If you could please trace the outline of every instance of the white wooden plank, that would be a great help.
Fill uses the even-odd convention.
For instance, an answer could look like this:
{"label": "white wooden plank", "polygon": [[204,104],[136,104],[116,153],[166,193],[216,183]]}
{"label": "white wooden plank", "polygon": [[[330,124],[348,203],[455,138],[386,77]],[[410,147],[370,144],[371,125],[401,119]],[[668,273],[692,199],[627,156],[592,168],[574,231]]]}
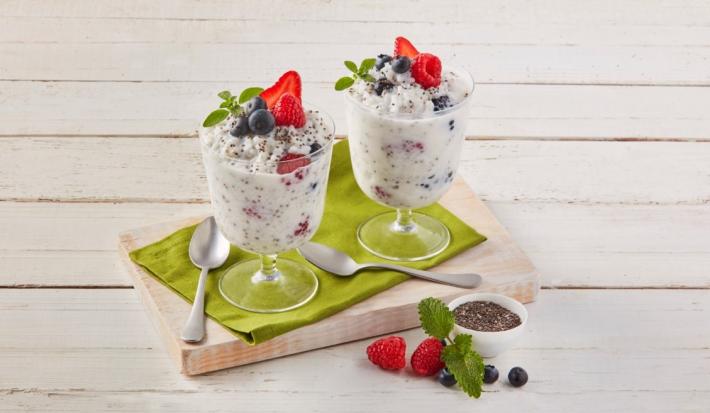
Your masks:
{"label": "white wooden plank", "polygon": [[[513,138],[534,139],[547,138],[608,139],[710,139],[710,112],[704,109],[710,106],[710,88],[696,87],[565,86],[557,85],[496,85],[482,84],[477,87],[467,134],[475,138]],[[0,135],[182,135],[194,133],[202,118],[216,103],[216,91],[228,88],[239,90],[250,85],[246,83],[220,82],[145,82],[135,83],[113,82],[23,82],[0,82]],[[304,94],[307,101],[324,108],[334,117],[339,133],[345,134],[347,130],[342,95],[333,91],[331,83],[309,82],[304,85]],[[42,113],[40,122],[37,113]]]}
{"label": "white wooden plank", "polygon": [[437,1],[435,8],[429,2],[407,1],[398,4],[381,2],[376,0],[361,0],[334,3],[326,0],[293,3],[281,0],[243,0],[237,5],[228,0],[204,0],[199,2],[199,8],[193,0],[159,0],[146,4],[140,0],[128,0],[120,2],[94,2],[88,4],[80,0],[7,0],[0,4],[0,15],[30,17],[51,17],[74,18],[80,17],[152,19],[227,20],[276,20],[356,22],[426,22],[441,24],[452,22],[472,22],[486,24],[506,22],[513,24],[582,24],[591,25],[605,23],[614,25],[629,24],[665,25],[674,23],[678,25],[701,25],[710,22],[707,2],[700,0],[687,0],[671,2],[660,0],[629,0],[622,2],[606,0],[589,3],[582,6],[561,0],[502,0],[493,5],[482,0],[474,0],[464,3],[454,0]]}
{"label": "white wooden plank", "polygon": [[[0,43],[0,55],[6,56],[0,75],[0,80],[175,81],[242,81],[266,85],[290,67],[298,69],[305,81],[334,81],[347,72],[342,65],[343,60],[368,57],[391,48],[389,40],[376,47],[367,44],[339,45],[314,45],[298,48],[291,44],[270,44],[266,53],[264,44],[179,44],[175,43],[157,44],[134,43],[112,44],[26,44]],[[707,70],[710,48],[703,46],[602,46],[526,45],[454,45],[429,48],[445,61],[464,67],[473,73],[476,80],[482,83],[616,84],[710,85],[710,74]]]}
{"label": "white wooden plank", "polygon": [[[495,201],[526,200],[595,204],[618,203],[641,204],[707,204],[710,200],[710,185],[709,172],[710,146],[705,143],[671,142],[575,142],[533,141],[467,141],[464,146],[459,172],[484,200]],[[207,193],[197,139],[193,138],[2,138],[0,142],[0,196],[5,200],[44,200],[155,201],[206,201]]]}
{"label": "white wooden plank", "polygon": [[[530,381],[523,389],[512,389],[502,381],[490,387],[479,401],[467,401],[461,392],[445,389],[431,379],[416,378],[408,373],[388,374],[370,365],[363,354],[367,340],[194,378],[184,378],[174,371],[131,290],[2,290],[0,294],[0,326],[15,333],[0,336],[0,394],[5,409],[22,406],[51,412],[63,409],[102,410],[131,410],[141,402],[139,411],[173,409],[181,412],[207,402],[211,411],[233,410],[236,402],[243,410],[275,411],[288,406],[290,410],[343,411],[444,408],[455,411],[469,411],[473,406],[484,409],[498,407],[504,412],[523,403],[530,411],[614,411],[621,402],[630,411],[698,411],[710,401],[710,384],[704,378],[710,365],[707,343],[710,338],[710,330],[687,328],[704,325],[710,306],[710,298],[705,291],[543,291],[539,301],[528,306],[530,317],[527,331],[516,348],[491,361],[503,372],[515,365],[524,366],[530,374]],[[419,329],[402,333],[410,344],[408,355],[424,334]]]}
{"label": "white wooden plank", "polygon": [[[710,288],[710,240],[707,236],[710,209],[702,205],[581,205],[555,203],[494,201],[487,204],[533,262],[542,276],[542,286],[555,288],[582,287],[681,287]],[[187,216],[194,216],[209,211],[209,204],[81,203],[25,203],[3,202],[0,206],[0,228],[4,228],[4,237],[0,238],[0,286],[132,286],[116,253],[116,237],[120,231]]]}

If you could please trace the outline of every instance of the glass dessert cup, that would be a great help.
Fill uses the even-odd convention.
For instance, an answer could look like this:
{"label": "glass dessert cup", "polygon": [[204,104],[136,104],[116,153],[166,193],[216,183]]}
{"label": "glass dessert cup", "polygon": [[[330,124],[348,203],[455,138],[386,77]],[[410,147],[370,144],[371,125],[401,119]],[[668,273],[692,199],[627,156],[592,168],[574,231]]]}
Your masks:
{"label": "glass dessert cup", "polygon": [[[325,113],[319,112],[331,130],[326,144],[316,151],[302,158],[278,162],[278,168],[291,171],[283,174],[248,171],[248,160],[232,159],[227,161],[202,143],[202,151],[215,219],[222,234],[233,244],[243,250],[257,254],[259,258],[236,263],[227,269],[219,280],[219,291],[225,299],[241,309],[262,313],[273,313],[287,311],[304,305],[315,296],[318,288],[318,279],[311,269],[301,263],[278,257],[278,254],[298,247],[310,239],[320,224],[323,212],[334,134],[334,123]],[[303,167],[304,159],[308,159],[309,163]]]}
{"label": "glass dessert cup", "polygon": [[456,105],[429,115],[387,114],[380,113],[346,93],[346,110],[349,126],[349,141],[353,171],[358,185],[370,199],[396,210],[374,216],[361,224],[357,230],[357,238],[361,245],[370,252],[385,259],[397,261],[416,261],[430,258],[442,252],[450,243],[451,235],[446,226],[434,218],[412,210],[428,206],[438,201],[450,187],[457,169],[467,124],[474,81],[466,71],[460,71],[470,85],[470,93]]}

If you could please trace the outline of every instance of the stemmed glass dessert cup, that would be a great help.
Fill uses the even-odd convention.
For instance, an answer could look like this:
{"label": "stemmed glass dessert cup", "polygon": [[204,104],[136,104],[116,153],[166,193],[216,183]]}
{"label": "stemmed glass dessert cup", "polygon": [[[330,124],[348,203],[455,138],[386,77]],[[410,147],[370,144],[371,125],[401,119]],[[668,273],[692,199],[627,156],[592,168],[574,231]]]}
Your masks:
{"label": "stemmed glass dessert cup", "polygon": [[243,250],[260,255],[257,259],[239,262],[226,269],[219,281],[219,289],[223,297],[235,306],[252,312],[269,313],[283,312],[302,306],[315,296],[318,288],[318,279],[311,269],[300,263],[277,256],[281,253],[297,248],[310,239],[318,227],[322,218],[334,136],[334,125],[332,119],[321,111],[320,115],[329,128],[327,143],[313,153],[300,158],[278,162],[276,172],[264,172],[249,170],[249,160],[231,159],[227,161],[203,143],[202,151],[215,219],[222,234],[234,245]]}
{"label": "stemmed glass dessert cup", "polygon": [[370,218],[357,228],[357,237],[361,245],[370,252],[385,259],[400,261],[415,261],[427,259],[440,253],[450,244],[451,235],[445,225],[436,219],[412,209],[425,207],[438,201],[449,188],[456,174],[468,119],[473,89],[473,80],[467,71],[458,70],[471,85],[471,91],[462,101],[451,107],[430,114],[418,115],[381,113],[364,104],[349,93],[345,94],[352,168],[358,185],[367,196],[378,203],[396,209]]}

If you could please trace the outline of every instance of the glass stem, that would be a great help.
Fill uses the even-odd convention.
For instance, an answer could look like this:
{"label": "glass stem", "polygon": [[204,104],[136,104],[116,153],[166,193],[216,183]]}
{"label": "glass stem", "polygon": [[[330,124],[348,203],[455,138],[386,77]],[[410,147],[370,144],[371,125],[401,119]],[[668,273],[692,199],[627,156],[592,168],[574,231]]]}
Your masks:
{"label": "glass stem", "polygon": [[265,254],[260,256],[261,262],[261,267],[259,272],[260,280],[265,281],[271,281],[275,280],[280,276],[276,267],[277,254]]}
{"label": "glass stem", "polygon": [[412,218],[412,210],[407,208],[403,209],[398,208],[396,211],[397,215],[396,220],[393,225],[393,229],[397,232],[411,232],[415,230],[416,226]]}

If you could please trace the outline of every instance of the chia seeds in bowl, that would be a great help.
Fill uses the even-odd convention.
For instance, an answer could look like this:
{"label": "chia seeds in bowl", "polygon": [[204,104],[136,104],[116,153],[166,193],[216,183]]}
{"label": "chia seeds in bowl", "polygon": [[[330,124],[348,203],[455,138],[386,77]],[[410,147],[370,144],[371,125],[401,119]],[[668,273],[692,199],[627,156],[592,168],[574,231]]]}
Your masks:
{"label": "chia seeds in bowl", "polygon": [[472,301],[460,305],[454,309],[455,322],[462,327],[477,331],[488,332],[496,332],[509,330],[518,326],[522,323],[520,317],[513,312],[495,303],[488,301]]}

